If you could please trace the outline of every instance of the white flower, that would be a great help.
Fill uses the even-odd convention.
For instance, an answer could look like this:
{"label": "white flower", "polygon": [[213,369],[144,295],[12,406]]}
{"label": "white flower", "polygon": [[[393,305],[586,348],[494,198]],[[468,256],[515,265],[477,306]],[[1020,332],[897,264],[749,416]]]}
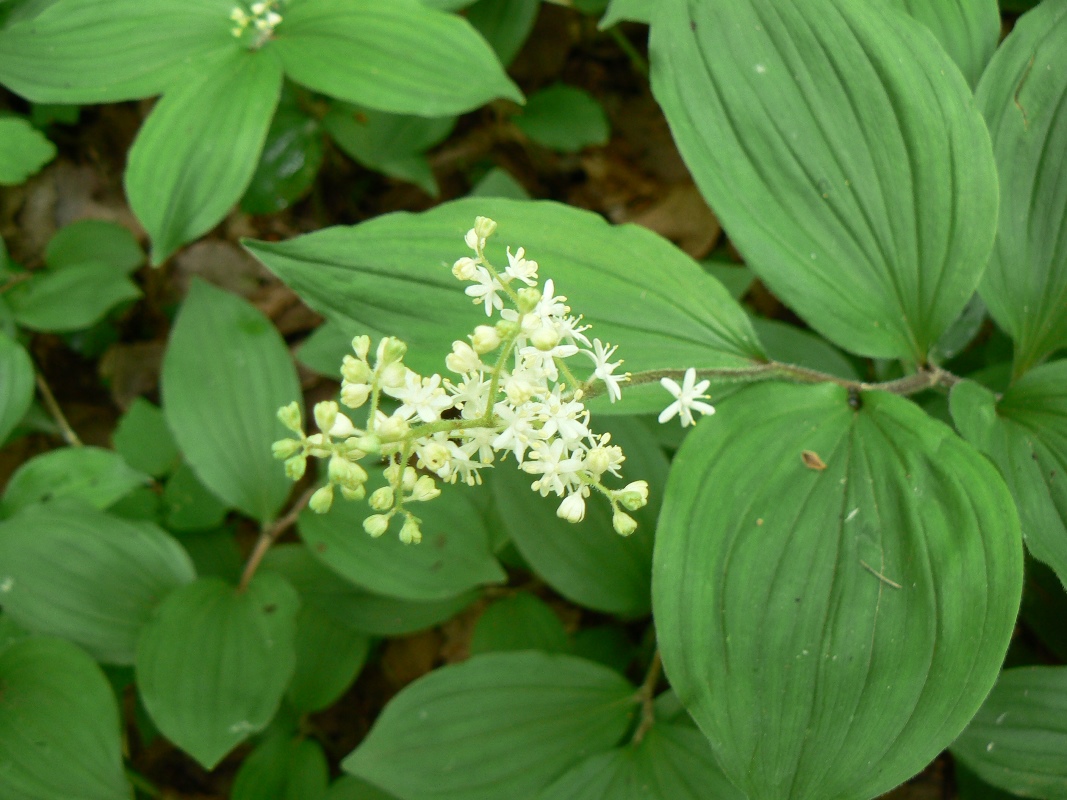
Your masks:
{"label": "white flower", "polygon": [[452,407],[453,402],[442,386],[442,377],[436,373],[429,377],[423,377],[412,371],[408,371],[404,387],[392,390],[388,393],[403,402],[396,414],[408,419],[417,415],[422,422],[433,422],[438,420],[444,410]]}
{"label": "white flower", "polygon": [[474,259],[465,256],[458,259],[454,264],[452,268],[452,274],[458,279],[464,281],[476,280],[478,262]]}
{"label": "white flower", "polygon": [[560,504],[556,512],[557,516],[569,522],[576,523],[581,521],[585,515],[585,499],[580,491],[568,495]]}
{"label": "white flower", "polygon": [[534,286],[537,282],[537,275],[538,265],[536,261],[529,260],[525,259],[525,249],[520,246],[514,255],[508,246],[507,253],[509,264],[505,271],[507,275],[526,284],[528,286]]}
{"label": "white flower", "polygon": [[445,359],[446,367],[451,371],[461,375],[482,370],[484,366],[480,359],[478,354],[470,345],[465,342],[457,340],[453,342],[452,351]]}
{"label": "white flower", "polygon": [[695,368],[688,368],[685,373],[682,386],[670,378],[663,377],[660,384],[676,398],[658,417],[658,422],[663,423],[679,415],[682,427],[695,424],[692,412],[693,408],[703,414],[712,414],[716,412],[713,406],[700,400],[709,398],[703,393],[710,385],[710,380],[704,380],[695,384],[696,372]]}
{"label": "white flower", "polygon": [[465,293],[474,299],[474,304],[484,303],[486,315],[491,316],[494,309],[503,309],[503,300],[498,294],[504,290],[498,279],[494,276],[485,267],[478,267],[474,279],[475,285],[466,287]]}
{"label": "white flower", "polygon": [[581,402],[563,399],[561,387],[557,385],[551,394],[547,396],[543,402],[536,405],[537,420],[543,423],[538,435],[545,440],[558,436],[567,446],[572,447],[591,435],[587,425],[590,415]]}
{"label": "white flower", "polygon": [[621,398],[621,390],[619,384],[628,379],[628,375],[617,376],[613,374],[614,370],[624,362],[621,360],[614,362],[609,361],[618,347],[610,347],[597,339],[593,339],[593,351],[585,350],[581,351],[594,361],[594,376],[604,382],[608,392],[609,398],[612,403]]}
{"label": "white flower", "polygon": [[538,474],[542,476],[531,484],[531,488],[545,497],[551,492],[560,496],[569,491],[575,491],[582,486],[579,474],[582,469],[582,460],[569,450],[562,439],[557,438],[548,442],[542,441],[534,441],[529,460],[522,463],[522,470],[532,474]]}

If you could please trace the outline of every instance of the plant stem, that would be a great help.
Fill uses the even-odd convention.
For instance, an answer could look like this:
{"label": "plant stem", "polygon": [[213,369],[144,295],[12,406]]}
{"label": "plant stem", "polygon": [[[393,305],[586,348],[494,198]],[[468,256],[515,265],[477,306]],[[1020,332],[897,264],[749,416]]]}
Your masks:
{"label": "plant stem", "polygon": [[639,744],[655,722],[654,704],[655,692],[662,670],[662,661],[658,648],[654,654],[642,685],[637,696],[641,704],[642,713],[641,720],[636,729],[631,740],[631,744],[635,745]]}
{"label": "plant stem", "polygon": [[62,436],[69,446],[80,447],[84,444],[70,425],[49,386],[41,373],[36,370],[35,375],[37,388],[47,409],[59,427]]}
{"label": "plant stem", "polygon": [[616,24],[608,29],[608,34],[612,37],[619,47],[629,59],[634,70],[647,79],[649,75],[649,65],[647,61],[630,41],[622,32]]}
{"label": "plant stem", "polygon": [[272,524],[265,524],[245,566],[238,585],[237,593],[244,593],[249,585],[266,553],[275,541],[290,527],[295,523],[299,515],[305,508],[316,488],[314,486],[307,489],[285,515]]}

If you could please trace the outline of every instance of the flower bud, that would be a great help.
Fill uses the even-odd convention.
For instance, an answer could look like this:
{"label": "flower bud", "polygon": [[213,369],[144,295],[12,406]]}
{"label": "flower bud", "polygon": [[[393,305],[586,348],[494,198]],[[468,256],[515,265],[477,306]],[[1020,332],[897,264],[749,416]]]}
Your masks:
{"label": "flower bud", "polygon": [[317,458],[328,458],[333,452],[332,444],[323,433],[318,433],[307,437],[306,442],[308,449],[308,454]]}
{"label": "flower bud", "polygon": [[382,514],[376,514],[367,517],[363,523],[364,530],[372,537],[377,538],[383,535],[388,529],[390,521],[390,516]]}
{"label": "flower bud", "polygon": [[473,350],[479,355],[486,354],[496,349],[500,344],[500,336],[495,327],[483,325],[479,325],[475,329],[471,338]]}
{"label": "flower bud", "polygon": [[404,523],[399,535],[400,540],[405,544],[417,544],[421,542],[422,536],[418,520],[410,515]]}
{"label": "flower bud", "polygon": [[352,436],[358,432],[351,420],[345,414],[338,412],[333,424],[328,431],[330,437],[343,438],[347,438]]}
{"label": "flower bud", "polygon": [[333,503],[334,495],[332,484],[326,484],[315,492],[311,497],[308,504],[310,509],[317,514],[323,514],[329,511]]}
{"label": "flower bud", "polygon": [[458,374],[464,374],[482,369],[483,365],[477,352],[467,343],[457,340],[452,343],[452,353],[446,356],[445,363],[448,369]]}
{"label": "flower bud", "polygon": [[378,435],[371,433],[366,433],[347,441],[346,444],[350,444],[365,453],[379,453],[381,449],[381,441]]}
{"label": "flower bud", "polygon": [[472,281],[476,278],[478,262],[474,259],[469,257],[462,257],[453,264],[452,273],[458,280],[465,281]]}
{"label": "flower bud", "polygon": [[385,486],[377,489],[369,495],[368,504],[374,511],[385,511],[393,507],[394,503],[394,492],[391,486]]}
{"label": "flower bud", "polygon": [[301,455],[297,455],[292,457],[285,461],[284,466],[286,475],[290,480],[297,481],[301,479],[305,473],[307,460],[305,456]]}
{"label": "flower bud", "polygon": [[446,446],[438,442],[432,442],[418,450],[419,460],[419,464],[435,472],[444,467],[448,462],[450,458],[450,451]]}
{"label": "flower bud", "polygon": [[353,487],[342,485],[341,484],[340,489],[342,495],[346,500],[353,501],[362,501],[366,496],[366,491],[364,483]]}
{"label": "flower bud", "polygon": [[405,386],[406,381],[406,377],[410,370],[400,362],[394,362],[386,366],[381,370],[380,377],[381,386],[385,389],[397,389]]}
{"label": "flower bud", "polygon": [[579,491],[567,496],[560,504],[556,513],[558,517],[572,523],[580,522],[584,518],[585,512],[585,500]]}
{"label": "flower bud", "polygon": [[418,478],[418,474],[414,468],[409,466],[406,466],[403,471],[401,485],[405,491],[410,492],[413,490]]}
{"label": "flower bud", "polygon": [[536,307],[542,296],[540,289],[533,287],[524,287],[518,291],[518,308],[521,314],[525,314],[530,312]]}
{"label": "flower bud", "polygon": [[385,365],[392,364],[401,361],[407,350],[407,345],[400,339],[393,337],[384,337],[379,343],[376,355],[376,366],[379,370]]}
{"label": "flower bud", "polygon": [[341,402],[346,406],[353,409],[363,406],[369,397],[371,388],[368,384],[362,383],[346,383],[342,384],[341,395]]}
{"label": "flower bud", "polygon": [[277,441],[272,444],[272,453],[274,458],[282,460],[292,457],[302,449],[303,445],[300,441],[288,438]]}
{"label": "flower bud", "polygon": [[352,339],[352,347],[358,358],[363,361],[366,361],[369,351],[371,340],[368,335],[360,335]]}
{"label": "flower bud", "polygon": [[361,465],[351,462],[342,456],[336,455],[330,459],[328,467],[328,476],[331,482],[354,488],[367,480],[368,475]]}
{"label": "flower bud", "polygon": [[614,530],[621,536],[629,536],[637,529],[637,523],[632,517],[625,513],[620,511],[615,511],[612,522]]}
{"label": "flower bud", "polygon": [[313,411],[315,420],[319,430],[325,433],[329,432],[333,426],[339,410],[338,404],[332,401],[324,401],[315,404]]}
{"label": "flower bud", "polygon": [[648,483],[643,480],[631,482],[616,492],[615,496],[624,507],[632,511],[637,510],[645,506],[648,501]]}
{"label": "flower bud", "polygon": [[278,410],[277,414],[278,418],[287,429],[298,434],[302,434],[302,414],[298,403],[294,401]]}
{"label": "flower bud", "polygon": [[367,383],[371,374],[370,366],[364,360],[358,359],[347,354],[342,361],[341,374],[345,381],[356,384]]}
{"label": "flower bud", "polygon": [[399,483],[403,468],[398,463],[390,463],[384,470],[384,476],[391,485],[395,485]]}
{"label": "flower bud", "polygon": [[409,499],[417,502],[428,501],[440,496],[441,492],[431,477],[426,475],[419,477],[411,491],[411,495]]}
{"label": "flower bud", "polygon": [[493,220],[487,217],[482,216],[478,216],[475,221],[474,228],[475,234],[482,239],[487,239],[494,233],[497,227],[497,223]]}
{"label": "flower bud", "polygon": [[390,441],[394,442],[404,438],[410,430],[409,423],[404,419],[395,415],[386,417],[383,414],[377,421],[376,431],[383,441]]}
{"label": "flower bud", "polygon": [[501,338],[509,338],[514,336],[520,331],[520,323],[516,320],[510,320],[502,319],[495,324],[495,329]]}
{"label": "flower bud", "polygon": [[542,325],[531,335],[530,340],[534,347],[543,352],[549,351],[556,347],[560,341],[560,335],[553,327],[546,325]]}

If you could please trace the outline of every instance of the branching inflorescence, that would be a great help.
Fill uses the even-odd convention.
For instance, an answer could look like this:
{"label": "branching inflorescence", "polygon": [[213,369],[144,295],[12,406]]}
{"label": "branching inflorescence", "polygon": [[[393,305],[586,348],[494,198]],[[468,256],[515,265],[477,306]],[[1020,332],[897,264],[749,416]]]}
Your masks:
{"label": "branching inflorescence", "polygon": [[[341,404],[350,409],[366,409],[366,421],[361,429],[333,401],[316,403],[313,413],[320,433],[304,433],[299,406],[294,402],[278,411],[280,420],[299,437],[277,441],[272,448],[294,481],[304,476],[308,456],[328,461],[328,482],[311,496],[310,509],[325,514],[338,490],[346,500],[366,500],[374,513],[364,519],[364,529],[375,538],[385,533],[394,518],[402,519],[400,540],[411,544],[421,540],[420,521],[409,507],[440,495],[436,479],[450,483],[481,484],[481,471],[510,454],[520,469],[533,476],[532,491],[561,498],[556,515],[570,522],[582,521],[588,497],[596,491],[611,504],[614,530],[624,536],[634,532],[637,522],[627,513],[647,504],[649,484],[641,479],[613,489],[603,483],[607,475],[618,478],[625,456],[608,433],[593,433],[582,397],[599,380],[612,403],[621,397],[621,385],[630,375],[615,373],[623,361],[612,361],[616,348],[587,336],[590,326],[574,315],[550,279],[539,285],[538,266],[521,248],[507,251],[508,265],[500,272],[486,258],[485,246],[497,223],[480,216],[464,238],[474,255],[458,259],[451,270],[457,279],[469,283],[465,291],[495,324],[477,326],[467,341],[455,340],[444,364],[458,379],[420,375],[404,363],[407,344],[391,336],[380,340],[371,359],[371,338],[357,336],[342,364]],[[690,375],[684,393],[672,391],[678,399],[671,408],[691,423],[690,407],[707,413],[715,409],[695,399],[707,384],[693,387]],[[368,472],[359,462],[367,456],[385,459],[387,485],[367,494]],[[593,373],[584,384],[575,377],[571,359],[592,361]],[[400,403],[390,414],[382,408],[385,397]]]}

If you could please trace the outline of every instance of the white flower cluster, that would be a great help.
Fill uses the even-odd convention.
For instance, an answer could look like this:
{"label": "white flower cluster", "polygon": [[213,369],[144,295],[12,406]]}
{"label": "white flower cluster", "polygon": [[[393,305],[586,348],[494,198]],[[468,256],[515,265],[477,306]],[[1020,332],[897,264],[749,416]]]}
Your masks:
{"label": "white flower cluster", "polygon": [[241,38],[250,27],[256,32],[257,40],[260,44],[269,38],[278,24],[282,21],[282,16],[277,10],[278,0],[258,0],[246,9],[241,5],[234,6],[229,17],[234,23],[231,33],[236,38]]}
{"label": "white flower cluster", "polygon": [[[366,518],[363,528],[374,537],[385,533],[394,517],[404,518],[400,538],[407,543],[420,541],[419,521],[405,504],[433,499],[440,493],[432,476],[449,483],[481,484],[481,471],[510,454],[521,470],[535,477],[530,487],[545,497],[551,494],[561,498],[556,515],[572,523],[584,519],[586,500],[593,491],[603,495],[612,506],[614,530],[625,536],[636,530],[636,522],[628,513],[647,504],[648,484],[637,480],[615,490],[601,482],[606,475],[618,477],[625,457],[620,447],[610,443],[610,434],[597,434],[589,428],[590,414],[581,401],[588,386],[576,379],[567,360],[577,355],[591,360],[594,369],[587,383],[601,381],[613,403],[621,395],[620,384],[630,376],[614,374],[623,361],[610,361],[617,349],[585,335],[588,330],[548,279],[539,289],[537,262],[527,259],[523,248],[507,253],[509,265],[500,273],[486,259],[485,246],[497,223],[480,216],[464,239],[474,254],[457,260],[451,271],[460,280],[470,283],[465,292],[492,317],[499,311],[495,324],[476,326],[468,341],[456,340],[444,363],[457,379],[420,375],[405,365],[406,344],[389,336],[380,341],[371,360],[369,336],[357,337],[342,366],[341,403],[351,409],[368,408],[365,427],[360,429],[332,402],[316,404],[315,417],[321,433],[307,436],[301,428],[299,407],[294,403],[280,410],[279,417],[299,438],[275,442],[274,451],[294,481],[304,474],[307,456],[328,459],[328,483],[312,495],[309,506],[320,514],[331,507],[335,485],[346,499],[364,499],[367,473],[357,462],[370,453],[385,459],[388,485],[371,493],[368,503],[376,513]],[[380,408],[384,396],[400,404],[390,415]]]}

